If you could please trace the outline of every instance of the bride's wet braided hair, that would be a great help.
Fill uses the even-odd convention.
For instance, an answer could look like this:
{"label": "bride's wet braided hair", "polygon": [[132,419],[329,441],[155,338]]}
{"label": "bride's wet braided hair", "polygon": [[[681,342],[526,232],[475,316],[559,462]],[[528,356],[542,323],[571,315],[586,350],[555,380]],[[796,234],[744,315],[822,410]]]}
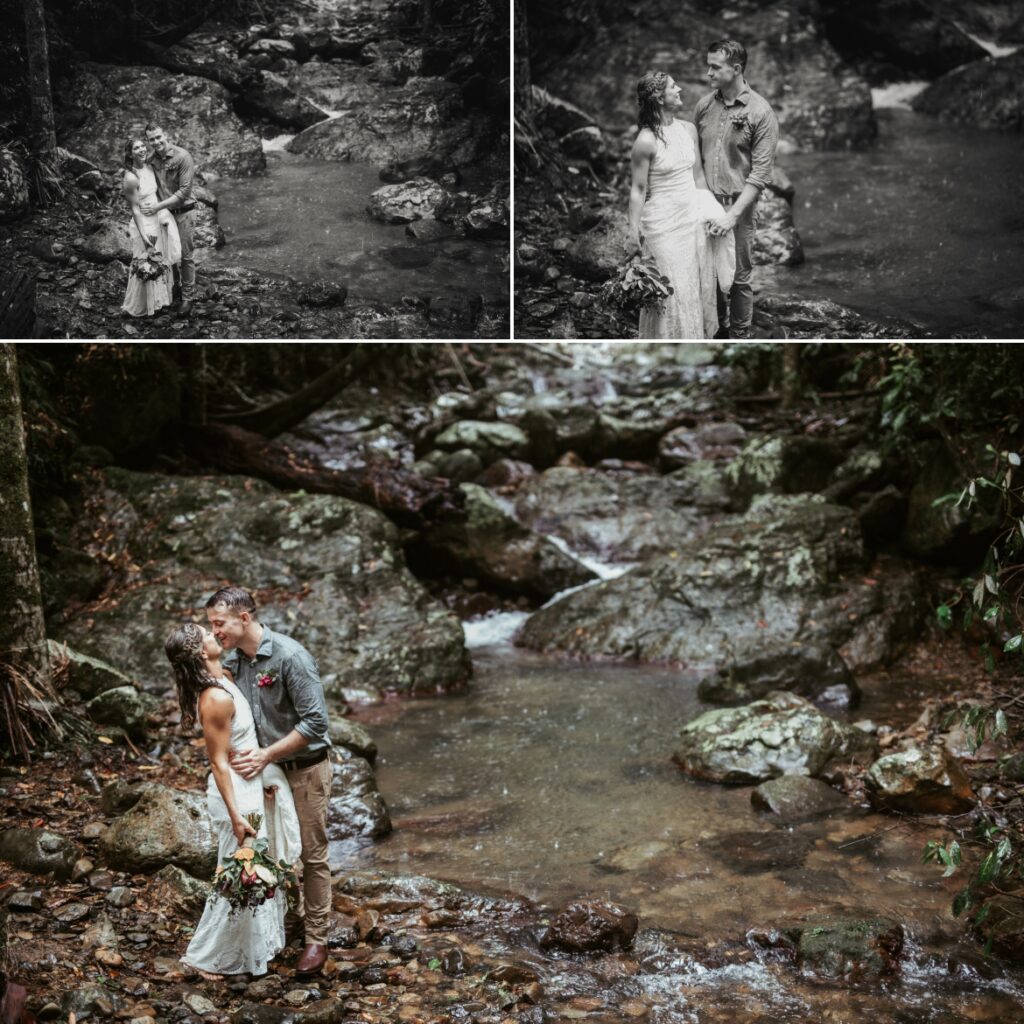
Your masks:
{"label": "bride's wet braided hair", "polygon": [[188,623],[175,630],[165,641],[165,652],[173,668],[181,713],[181,726],[188,732],[194,728],[196,716],[196,703],[201,691],[211,687],[220,685],[208,672],[203,654],[204,630],[196,623]]}
{"label": "bride's wet braided hair", "polygon": [[667,85],[669,77],[666,72],[652,72],[648,71],[640,78],[637,84],[637,93],[639,110],[638,119],[639,129],[648,128],[664,143],[664,137],[661,119],[661,107],[665,89]]}

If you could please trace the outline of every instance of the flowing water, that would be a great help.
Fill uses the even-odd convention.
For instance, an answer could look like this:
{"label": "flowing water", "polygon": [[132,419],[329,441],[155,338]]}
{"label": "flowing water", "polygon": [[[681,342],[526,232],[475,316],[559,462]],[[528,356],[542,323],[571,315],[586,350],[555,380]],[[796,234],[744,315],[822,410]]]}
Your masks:
{"label": "flowing water", "polygon": [[[742,938],[754,926],[778,926],[816,913],[889,914],[904,923],[912,951],[901,981],[866,989],[839,989],[802,980],[788,966],[751,960],[709,968],[690,955],[662,948],[658,936],[643,938],[641,953],[658,967],[626,979],[596,978],[579,968],[537,960],[550,996],[603,993],[609,1004],[648,1005],[652,1021],[787,1021],[810,1014],[808,1020],[889,1020],[897,1009],[906,1021],[1024,1020],[1019,978],[984,979],[972,968],[947,966],[962,929],[948,911],[954,884],[920,862],[920,848],[935,828],[855,810],[783,828],[751,809],[749,788],[701,784],[683,776],[670,761],[678,727],[707,709],[697,698],[694,676],[664,668],[569,663],[517,650],[501,640],[520,620],[506,615],[476,622],[466,631],[475,649],[475,678],[466,692],[435,699],[381,705],[358,714],[379,745],[377,779],[396,825],[392,835],[373,845],[335,844],[333,859],[343,865],[428,875],[467,885],[509,889],[550,905],[583,892],[609,898],[637,912],[642,928],[662,929],[701,945]],[[886,691],[868,692],[861,714],[881,716],[890,710]]]}
{"label": "flowing water", "polygon": [[419,243],[406,236],[404,225],[382,224],[365,214],[370,194],[382,185],[375,167],[360,164],[315,161],[268,146],[266,176],[218,180],[219,216],[228,244],[211,259],[270,275],[288,276],[303,282],[326,280],[348,285],[350,301],[399,303],[404,297],[457,297],[478,294],[491,303],[508,303],[507,242],[456,238]]}
{"label": "flowing water", "polygon": [[931,117],[896,106],[877,110],[880,133],[876,144],[866,151],[797,153],[781,156],[778,161],[795,182],[794,219],[806,250],[807,263],[796,268],[763,268],[759,279],[773,289],[807,298],[829,298],[869,314],[874,312],[916,321],[942,337],[966,331],[994,337],[1019,337],[1024,324],[1024,180],[1020,173],[1021,135],[947,125]]}

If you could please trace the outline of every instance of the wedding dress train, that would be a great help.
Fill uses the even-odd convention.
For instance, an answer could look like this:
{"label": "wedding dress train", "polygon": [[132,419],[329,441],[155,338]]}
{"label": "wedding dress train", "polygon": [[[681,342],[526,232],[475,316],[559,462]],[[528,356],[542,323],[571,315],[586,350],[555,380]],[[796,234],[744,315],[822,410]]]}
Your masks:
{"label": "wedding dress train", "polygon": [[[253,910],[232,911],[226,900],[218,896],[208,901],[182,961],[194,968],[217,974],[266,974],[268,962],[285,946],[284,920],[287,907],[286,891],[280,886],[272,899]],[[236,806],[242,817],[254,811],[265,815],[258,834],[269,838],[269,855],[295,865],[301,851],[300,829],[290,788],[284,770],[272,763],[258,776],[248,781],[231,769]],[[207,789],[207,805],[218,840],[218,864],[227,860],[239,849],[226,806],[211,772]],[[251,709],[243,694],[233,682],[225,679],[222,684],[236,702],[230,738],[232,751],[244,751],[259,747]],[[265,799],[264,787],[277,786],[274,799]]]}

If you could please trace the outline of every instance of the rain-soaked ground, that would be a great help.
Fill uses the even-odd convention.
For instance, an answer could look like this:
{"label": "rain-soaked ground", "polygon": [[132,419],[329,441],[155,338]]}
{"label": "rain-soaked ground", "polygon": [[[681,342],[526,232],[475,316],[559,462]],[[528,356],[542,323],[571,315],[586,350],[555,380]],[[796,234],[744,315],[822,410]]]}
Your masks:
{"label": "rain-soaked ground", "polygon": [[[985,964],[949,912],[953,883],[919,862],[921,847],[936,827],[852,809],[815,821],[781,828],[751,809],[749,788],[700,784],[681,775],[670,760],[678,727],[704,710],[692,676],[668,669],[567,663],[487,641],[508,632],[516,620],[496,617],[470,627],[470,643],[477,645],[474,683],[462,694],[364,709],[358,716],[379,743],[377,778],[396,825],[392,836],[370,847],[336,845],[332,860],[347,865],[432,876],[466,885],[512,890],[549,905],[583,893],[609,898],[638,913],[641,928],[674,933],[640,939],[637,957],[644,969],[609,973],[607,956],[596,974],[577,962],[534,960],[549,996],[600,996],[608,1008],[590,1012],[594,1020],[626,1020],[646,1013],[652,1021],[890,1021],[1024,1020],[1021,978]],[[820,913],[887,914],[904,923],[910,948],[901,980],[862,988],[841,988],[799,978],[791,966],[759,960],[743,943],[749,928],[778,926]],[[901,717],[886,689],[869,690],[857,716]],[[736,962],[703,965],[694,950],[733,945]]]}

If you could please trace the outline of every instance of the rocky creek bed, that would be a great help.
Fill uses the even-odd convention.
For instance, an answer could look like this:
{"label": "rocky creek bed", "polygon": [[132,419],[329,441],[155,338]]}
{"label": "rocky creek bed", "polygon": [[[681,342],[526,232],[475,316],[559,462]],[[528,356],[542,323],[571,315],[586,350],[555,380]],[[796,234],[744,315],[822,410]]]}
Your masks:
{"label": "rocky creek bed", "polygon": [[[921,440],[926,472],[879,447],[877,403],[871,393],[787,412],[745,400],[758,378],[760,355],[712,346],[589,346],[573,351],[480,346],[463,355],[472,386],[429,396],[353,384],[280,441],[341,467],[383,456],[417,473],[462,481],[466,516],[416,530],[396,527],[379,511],[335,495],[283,493],[254,478],[96,466],[83,471],[84,508],[42,565],[68,745],[0,774],[0,893],[10,978],[27,985],[38,1016],[164,1021],[544,1021],[558,1019],[775,1022],[794,1019],[1013,1020],[1022,1003],[1020,903],[998,901],[980,936],[994,943],[987,957],[948,908],[957,884],[918,859],[952,816],[1008,807],[1021,797],[995,780],[995,759],[1013,752],[991,742],[973,755],[946,713],[989,692],[982,667],[953,636],[934,629],[930,609],[951,579],[948,565],[989,529],[984,512],[935,503],[960,472],[944,441]],[[181,975],[180,957],[212,871],[212,844],[200,797],[206,766],[201,739],[181,732],[158,641],[222,581],[257,577],[263,620],[303,639],[319,657],[331,705],[335,769],[330,814],[336,909],[328,970],[315,983],[294,977],[292,945],[263,980],[210,983]],[[817,386],[833,387],[853,353],[815,364]],[[105,567],[90,583],[82,563]]]}
{"label": "rocky creek bed", "polygon": [[[212,21],[154,57],[161,66],[130,66],[75,60],[56,85],[63,198],[42,212],[30,214],[26,175],[15,150],[4,150],[0,210],[0,258],[6,266],[31,272],[37,277],[37,336],[96,337],[507,337],[507,254],[495,241],[508,237],[506,131],[493,88],[474,66],[454,34],[446,44],[423,34],[402,4],[337,5],[312,3],[273,6],[274,20],[245,27]],[[125,319],[119,313],[130,259],[125,205],[119,196],[123,140],[150,122],[161,123],[171,140],[191,150],[198,167],[197,306],[190,320],[165,312],[152,319]],[[336,263],[292,270],[269,251],[232,260],[230,240],[219,224],[218,182],[259,175],[269,211],[279,210],[278,235],[300,223],[317,233],[299,194],[280,187],[263,151],[281,144],[282,131],[305,169],[306,193],[315,197],[328,224],[338,203],[354,220],[327,238]],[[358,221],[376,219],[408,228],[384,248],[384,265],[419,267],[432,262],[441,239],[458,240],[484,270],[479,280],[441,261],[434,273],[411,274],[403,290],[396,281],[376,294],[372,286],[348,287],[348,265],[366,249]],[[317,167],[350,162],[376,169],[376,183],[355,172],[351,177],[367,187],[360,197]],[[259,205],[258,187],[243,202]]]}

